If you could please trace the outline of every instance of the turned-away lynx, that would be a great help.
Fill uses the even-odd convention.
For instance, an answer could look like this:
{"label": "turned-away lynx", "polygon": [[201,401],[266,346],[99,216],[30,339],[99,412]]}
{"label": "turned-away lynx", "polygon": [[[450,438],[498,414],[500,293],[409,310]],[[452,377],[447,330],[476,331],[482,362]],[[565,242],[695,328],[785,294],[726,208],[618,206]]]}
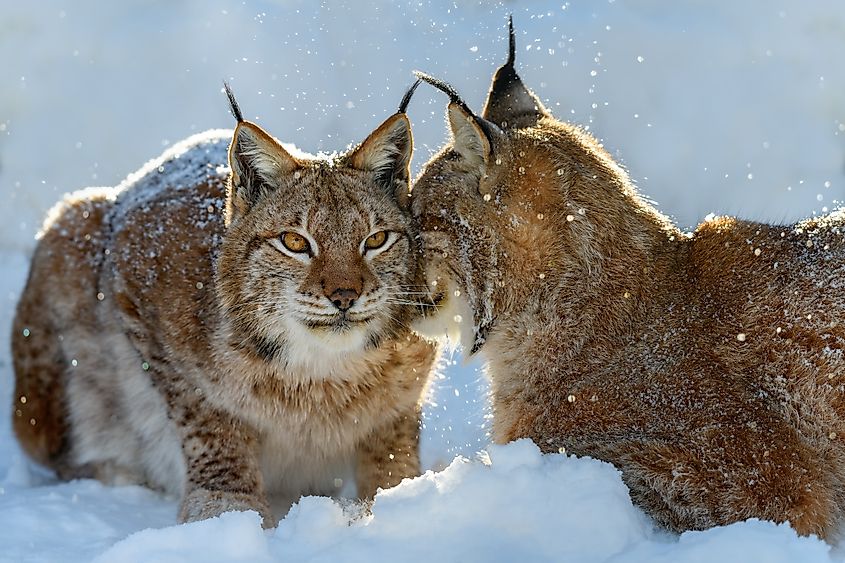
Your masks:
{"label": "turned-away lynx", "polygon": [[447,112],[453,140],[427,164],[413,189],[412,211],[421,228],[428,283],[437,282],[438,312],[418,325],[428,333],[463,327],[467,348],[479,352],[488,364],[494,403],[493,435],[498,443],[529,437],[547,452],[565,451],[609,461],[619,468],[634,500],[663,525],[675,530],[700,529],[754,517],[789,523],[799,532],[834,540],[840,534],[845,504],[845,212],[780,226],[720,217],[704,222],[691,234],[684,233],[639,196],[625,172],[589,133],[555,119],[522,83],[514,68],[513,32],[509,61],[496,72],[483,114],[477,117],[447,84],[427,78],[452,97]]}
{"label": "turned-away lynx", "polygon": [[405,110],[412,88],[399,108],[359,146],[335,157],[313,158],[291,152],[253,123],[244,121],[230,93],[236,131],[213,131],[187,139],[112,189],[92,189],[70,195],[53,209],[43,227],[14,323],[13,349],[16,384],[13,411],[14,429],[25,452],[63,477],[94,476],[105,481],[142,483],[181,495],[179,521],[202,519],[233,509],[260,511],[267,527],[276,521],[271,507],[305,494],[335,494],[353,477],[362,499],[419,473],[418,442],[420,405],[436,350],[408,331],[408,295],[419,274],[408,206],[411,131]]}

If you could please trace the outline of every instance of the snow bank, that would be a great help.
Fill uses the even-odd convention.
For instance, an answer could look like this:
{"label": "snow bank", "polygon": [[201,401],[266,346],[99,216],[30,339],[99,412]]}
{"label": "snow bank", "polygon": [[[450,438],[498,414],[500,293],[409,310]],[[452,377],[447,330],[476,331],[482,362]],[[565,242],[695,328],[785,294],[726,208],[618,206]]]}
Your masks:
{"label": "snow bank", "polygon": [[212,519],[168,528],[143,530],[116,544],[94,560],[97,563],[121,563],[154,561],[160,563],[191,561],[201,561],[209,563],[247,561],[253,562],[272,561],[268,540],[261,526],[261,518],[256,512],[242,513],[227,513]]}
{"label": "snow bank", "polygon": [[409,563],[435,561],[490,561],[667,562],[830,562],[829,547],[817,539],[799,538],[788,526],[752,521],[701,533],[688,533],[676,538],[653,530],[650,521],[632,505],[617,471],[607,463],[558,455],[541,455],[535,444],[524,440],[505,446],[491,446],[482,458],[471,461],[458,457],[443,472],[430,472],[377,495],[371,515],[362,516],[325,497],[304,497],[274,531],[262,532],[257,513],[230,513],[208,521],[136,533],[102,554],[96,561],[122,563],[146,561],[257,561],[364,562],[394,560]]}
{"label": "snow bank", "polygon": [[167,501],[152,491],[139,487],[108,488],[94,481],[81,481],[57,484],[45,480],[36,486],[19,486],[10,484],[0,484],[0,561],[17,562],[41,562],[50,561],[75,562],[89,561],[129,534],[148,527],[162,527],[174,524],[176,505],[174,500]]}

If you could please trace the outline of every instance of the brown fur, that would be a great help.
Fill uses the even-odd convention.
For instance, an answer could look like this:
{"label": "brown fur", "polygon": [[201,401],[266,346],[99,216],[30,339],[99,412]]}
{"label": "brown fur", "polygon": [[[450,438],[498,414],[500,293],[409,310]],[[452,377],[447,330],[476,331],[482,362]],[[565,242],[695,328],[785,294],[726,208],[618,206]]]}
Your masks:
{"label": "brown fur", "polygon": [[[303,494],[335,494],[351,475],[364,499],[419,472],[419,411],[436,348],[408,332],[409,296],[418,273],[407,205],[410,129],[406,116],[397,113],[359,147],[332,160],[294,156],[254,124],[239,122],[229,154],[232,172],[222,169],[232,132],[211,132],[185,141],[114,189],[91,190],[70,196],[53,210],[42,232],[14,324],[13,350],[16,378],[13,418],[15,433],[28,456],[66,477],[91,475],[106,481],[142,483],[182,495],[179,521],[202,519],[233,509],[260,511],[267,526],[276,522],[270,502],[283,508]],[[310,237],[313,254],[288,256],[280,245],[280,232],[299,231]],[[361,246],[373,230],[388,230],[390,243],[376,253]],[[338,289],[346,291],[343,312],[331,297]]]}
{"label": "brown fur", "polygon": [[685,234],[640,197],[626,174],[591,135],[552,116],[505,66],[494,81],[484,118],[469,114],[456,102],[448,107],[453,141],[428,163],[413,188],[413,212],[421,227],[428,280],[436,288],[439,312],[418,325],[427,334],[462,328],[466,344],[484,355],[492,382],[495,442],[503,443],[528,436],[547,452],[565,451],[609,461],[619,468],[635,502],[671,530],[703,529],[753,517],[789,523],[799,532],[833,540],[840,534],[845,508],[845,308],[845,212],[784,227],[721,217],[702,223],[693,234]]}

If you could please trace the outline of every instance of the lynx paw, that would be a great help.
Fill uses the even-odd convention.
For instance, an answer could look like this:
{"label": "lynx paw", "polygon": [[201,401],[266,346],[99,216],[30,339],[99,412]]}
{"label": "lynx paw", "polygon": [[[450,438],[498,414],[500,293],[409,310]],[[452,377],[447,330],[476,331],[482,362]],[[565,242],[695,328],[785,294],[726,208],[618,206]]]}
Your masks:
{"label": "lynx paw", "polygon": [[264,529],[274,528],[278,523],[271,510],[266,500],[262,497],[245,493],[236,493],[197,488],[188,492],[183,498],[180,506],[179,517],[179,523],[191,522],[211,518],[230,511],[256,511],[261,515],[263,520],[262,525]]}

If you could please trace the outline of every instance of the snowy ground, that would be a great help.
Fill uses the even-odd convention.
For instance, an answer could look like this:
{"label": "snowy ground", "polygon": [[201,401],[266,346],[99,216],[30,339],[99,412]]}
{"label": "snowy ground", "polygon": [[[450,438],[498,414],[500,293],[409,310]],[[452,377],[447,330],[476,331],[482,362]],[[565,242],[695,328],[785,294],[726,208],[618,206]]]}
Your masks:
{"label": "snowy ground", "polygon": [[[115,2],[43,0],[0,4],[0,59],[4,73],[0,94],[0,210],[0,561],[183,561],[188,560],[429,561],[844,561],[845,548],[795,536],[789,527],[753,521],[678,537],[653,530],[647,518],[631,504],[619,477],[610,466],[592,460],[540,455],[529,442],[485,449],[485,383],[476,366],[449,365],[436,384],[425,418],[423,456],[426,467],[437,470],[377,496],[372,516],[352,521],[339,505],[325,498],[305,498],[274,531],[262,532],[253,514],[229,514],[211,521],[175,527],[175,501],[140,488],[106,488],[89,481],[60,484],[24,463],[9,431],[11,370],[8,349],[10,319],[42,216],[61,193],[87,185],[111,185],[171,143],[203,129],[231,126],[219,82],[230,78],[246,113],[279,137],[310,151],[338,149],[361,139],[394,109],[415,67],[451,80],[474,108],[480,108],[491,73],[505,55],[504,20],[513,11],[518,32],[520,73],[558,116],[589,126],[628,167],[640,186],[683,226],[693,225],[710,211],[772,221],[791,220],[835,206],[845,193],[845,5],[841,0],[713,2],[706,1],[554,2],[310,2],[137,1]],[[444,138],[444,97],[421,87],[409,110],[415,131],[417,169]]]}

